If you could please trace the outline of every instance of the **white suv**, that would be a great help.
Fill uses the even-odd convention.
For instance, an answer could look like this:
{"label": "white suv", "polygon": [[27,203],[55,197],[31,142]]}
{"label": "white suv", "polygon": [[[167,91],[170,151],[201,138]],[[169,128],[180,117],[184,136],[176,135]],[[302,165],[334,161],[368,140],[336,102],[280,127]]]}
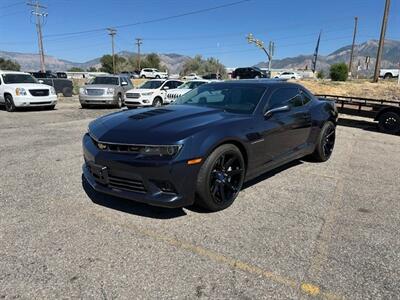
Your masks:
{"label": "white suv", "polygon": [[165,72],[160,72],[159,70],[152,68],[146,68],[141,70],[140,75],[141,78],[147,78],[162,79],[166,79],[168,78],[168,74]]}
{"label": "white suv", "polygon": [[295,72],[287,71],[289,72],[284,72],[275,77],[275,78],[284,79],[301,79],[302,77],[301,75]]}
{"label": "white suv", "polygon": [[167,90],[174,89],[181,85],[184,82],[177,80],[162,80],[157,79],[153,80],[150,80],[146,82],[141,86],[137,89],[133,89],[126,92],[125,97],[125,105],[128,107],[138,107],[151,106],[158,107],[164,104],[170,103],[166,96]]}
{"label": "white suv", "polygon": [[19,107],[35,107],[39,106],[48,107],[49,109],[53,109],[57,103],[57,97],[55,89],[51,86],[39,83],[33,76],[27,73],[12,71],[0,71],[0,105],[5,105],[7,112],[14,112]]}

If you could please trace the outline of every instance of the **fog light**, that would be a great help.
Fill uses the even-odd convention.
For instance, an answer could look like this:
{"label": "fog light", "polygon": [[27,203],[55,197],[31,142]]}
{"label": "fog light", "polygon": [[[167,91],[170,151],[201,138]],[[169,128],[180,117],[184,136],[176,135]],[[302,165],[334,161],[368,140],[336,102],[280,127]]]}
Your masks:
{"label": "fog light", "polygon": [[151,101],[147,100],[143,100],[144,103],[149,103]]}
{"label": "fog light", "polygon": [[168,181],[164,181],[152,180],[152,181],[163,193],[167,193],[176,194],[176,192],[175,188],[172,183]]}

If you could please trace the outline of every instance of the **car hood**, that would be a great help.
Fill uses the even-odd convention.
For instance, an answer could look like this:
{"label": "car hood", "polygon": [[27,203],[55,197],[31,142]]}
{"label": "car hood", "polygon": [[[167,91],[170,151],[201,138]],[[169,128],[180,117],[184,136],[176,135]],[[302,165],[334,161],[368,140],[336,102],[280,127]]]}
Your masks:
{"label": "car hood", "polygon": [[181,95],[185,94],[190,91],[192,90],[190,89],[171,89],[173,90],[169,90],[168,93],[169,94],[176,94]]}
{"label": "car hood", "polygon": [[164,108],[158,108],[130,110],[114,113],[100,118],[90,123],[89,128],[91,136],[99,141],[107,143],[142,144],[169,144],[178,142],[185,139],[202,130],[215,126],[220,123],[249,117],[237,114],[228,113],[218,109],[188,105],[171,105]]}
{"label": "car hood", "polygon": [[129,92],[140,93],[155,92],[159,89],[143,89],[137,88],[139,89],[134,89],[127,91]]}
{"label": "car hood", "polygon": [[49,89],[50,87],[49,85],[37,83],[18,83],[14,84],[9,84],[5,85],[8,87],[15,88],[34,89]]}

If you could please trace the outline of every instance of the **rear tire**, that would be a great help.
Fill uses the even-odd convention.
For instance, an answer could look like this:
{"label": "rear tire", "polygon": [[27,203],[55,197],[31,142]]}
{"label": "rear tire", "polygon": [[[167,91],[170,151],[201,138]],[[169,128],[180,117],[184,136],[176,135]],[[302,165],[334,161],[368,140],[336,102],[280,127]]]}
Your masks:
{"label": "rear tire", "polygon": [[225,144],[214,150],[206,159],[201,168],[197,179],[196,192],[197,197],[196,204],[210,211],[217,211],[222,210],[230,206],[238,196],[243,184],[245,172],[245,163],[242,155],[240,151],[235,145],[229,144]]}
{"label": "rear tire", "polygon": [[397,113],[392,111],[388,111],[381,114],[378,119],[378,125],[379,131],[391,134],[395,134],[400,132],[400,115]]}
{"label": "rear tire", "polygon": [[144,75],[142,75],[141,78],[144,79],[147,77]]}
{"label": "rear tire", "polygon": [[5,98],[5,107],[7,112],[14,112],[16,111],[16,107],[14,103],[13,99],[11,95],[5,95],[4,100]]}
{"label": "rear tire", "polygon": [[155,76],[156,79],[160,79],[160,76],[158,75]]}
{"label": "rear tire", "polygon": [[330,157],[333,151],[335,143],[336,135],[336,127],[333,122],[329,121],[327,121],[323,126],[318,137],[315,149],[311,156],[314,160],[319,162],[323,162],[327,161]]}
{"label": "rear tire", "polygon": [[384,76],[384,79],[392,79],[393,77],[394,76],[390,73],[386,73]]}
{"label": "rear tire", "polygon": [[64,97],[72,97],[72,89],[68,87],[64,87],[66,88],[63,88],[62,93]]}

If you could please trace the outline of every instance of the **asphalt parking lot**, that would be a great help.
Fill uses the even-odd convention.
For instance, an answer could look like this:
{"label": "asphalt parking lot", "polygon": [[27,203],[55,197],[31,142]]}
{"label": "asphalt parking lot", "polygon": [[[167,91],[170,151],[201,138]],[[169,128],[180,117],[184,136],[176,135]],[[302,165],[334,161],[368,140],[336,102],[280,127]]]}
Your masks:
{"label": "asphalt parking lot", "polygon": [[298,161],[249,183],[231,208],[217,213],[207,213],[194,208],[167,210],[99,195],[82,187],[81,176],[82,155],[81,139],[91,119],[114,110],[108,109],[81,110],[75,99],[60,103],[55,111],[28,111],[9,113],[0,108],[0,276],[0,299],[53,299],[64,298],[101,299],[169,298],[184,299],[204,298],[231,299],[306,299],[315,297],[333,299],[394,299],[400,296],[400,137],[375,132],[372,124],[359,121],[342,121],[337,131],[337,145],[331,160],[322,164]]}

